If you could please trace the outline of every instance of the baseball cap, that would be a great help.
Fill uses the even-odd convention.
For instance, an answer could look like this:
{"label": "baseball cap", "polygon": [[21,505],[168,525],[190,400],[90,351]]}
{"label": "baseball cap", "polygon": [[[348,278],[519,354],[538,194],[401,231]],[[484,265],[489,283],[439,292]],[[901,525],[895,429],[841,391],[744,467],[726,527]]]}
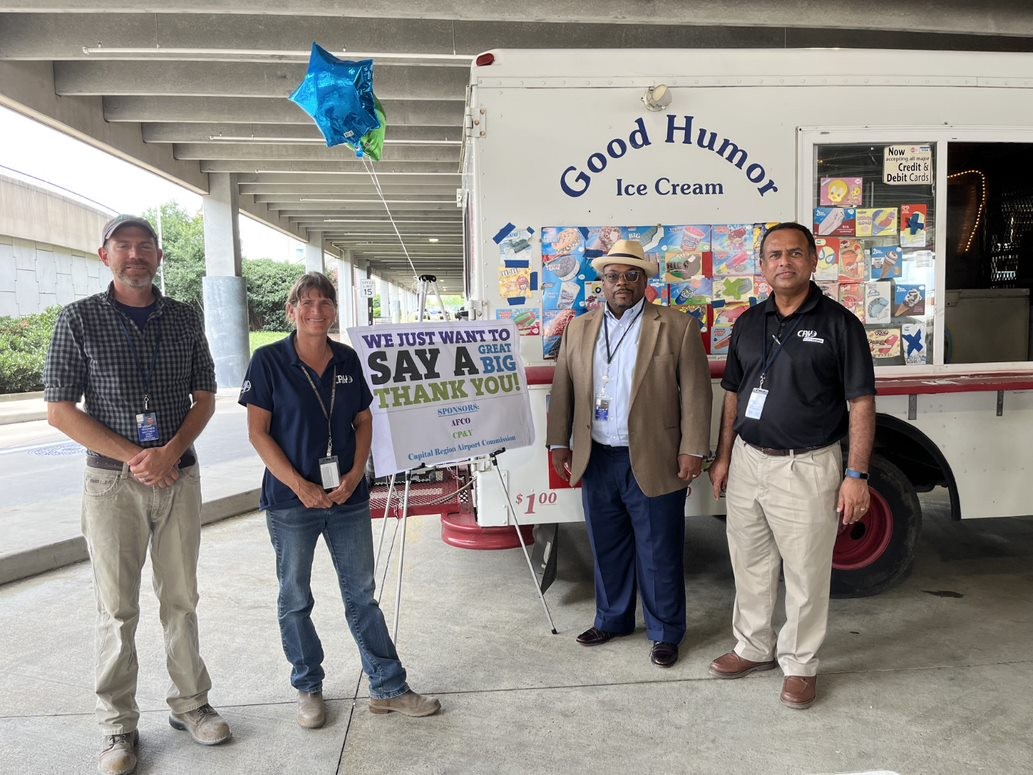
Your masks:
{"label": "baseball cap", "polygon": [[102,246],[111,237],[114,232],[123,227],[128,226],[135,226],[143,229],[149,233],[154,239],[157,244],[158,238],[156,231],[149,221],[144,218],[138,216],[127,214],[119,214],[108,221],[104,227],[102,234]]}

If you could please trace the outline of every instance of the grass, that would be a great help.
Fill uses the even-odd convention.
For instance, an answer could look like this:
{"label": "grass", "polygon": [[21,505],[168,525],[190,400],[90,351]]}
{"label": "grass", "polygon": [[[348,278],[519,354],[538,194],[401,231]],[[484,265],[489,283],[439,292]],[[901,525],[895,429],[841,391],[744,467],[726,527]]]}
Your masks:
{"label": "grass", "polygon": [[290,332],[256,331],[258,332],[249,332],[250,351],[252,355],[258,347],[275,342],[289,335]]}

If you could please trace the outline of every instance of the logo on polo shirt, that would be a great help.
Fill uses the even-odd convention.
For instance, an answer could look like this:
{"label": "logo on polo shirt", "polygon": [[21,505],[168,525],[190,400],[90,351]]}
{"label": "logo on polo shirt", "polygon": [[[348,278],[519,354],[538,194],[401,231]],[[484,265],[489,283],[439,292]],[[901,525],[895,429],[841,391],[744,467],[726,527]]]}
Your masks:
{"label": "logo on polo shirt", "polygon": [[813,330],[797,330],[797,336],[806,342],[809,342],[823,344],[825,339],[817,337],[818,332]]}
{"label": "logo on polo shirt", "polygon": [[244,380],[241,390],[241,394],[248,393],[251,389],[251,384],[249,380]]}
{"label": "logo on polo shirt", "polygon": [[350,375],[338,375],[336,379],[337,384],[351,384],[353,381],[353,377]]}

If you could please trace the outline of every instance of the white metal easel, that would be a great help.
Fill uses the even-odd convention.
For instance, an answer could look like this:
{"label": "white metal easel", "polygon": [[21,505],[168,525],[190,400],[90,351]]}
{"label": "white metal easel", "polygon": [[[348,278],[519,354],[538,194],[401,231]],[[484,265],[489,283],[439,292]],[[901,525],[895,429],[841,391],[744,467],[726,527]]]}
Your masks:
{"label": "white metal easel", "polygon": [[[489,454],[488,457],[499,478],[500,484],[507,500],[509,510],[531,577],[548,621],[551,634],[557,634],[544,594],[539,586],[511,497],[503,475],[498,465],[497,456],[506,450],[500,449]],[[404,486],[402,500],[402,511],[400,520],[396,519],[395,530],[397,535],[398,522],[401,521],[401,539],[399,553],[396,593],[392,638],[396,644],[400,613],[403,566],[412,472],[419,469],[411,469],[404,472]],[[436,285],[436,276],[429,274],[418,276],[419,295],[418,318],[420,322],[425,320],[426,304],[429,293],[433,292],[442,313],[442,319],[447,319],[447,311]],[[379,565],[383,552],[383,544],[386,531],[386,524],[396,483],[396,475],[392,474],[389,483],[387,496],[375,560],[375,569]],[[388,564],[385,560],[380,585],[382,589],[386,581]],[[475,460],[471,459],[465,462],[472,464]],[[460,464],[453,462],[450,466]]]}

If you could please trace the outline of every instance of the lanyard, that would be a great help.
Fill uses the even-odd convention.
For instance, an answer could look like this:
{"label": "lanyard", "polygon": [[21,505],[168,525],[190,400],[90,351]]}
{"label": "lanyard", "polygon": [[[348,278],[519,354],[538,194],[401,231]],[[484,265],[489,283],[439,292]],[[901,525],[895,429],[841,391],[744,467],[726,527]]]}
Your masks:
{"label": "lanyard", "polygon": [[798,316],[789,330],[783,333],[783,337],[781,341],[772,333],[772,337],[778,346],[768,355],[767,324],[767,317],[765,314],[764,339],[764,347],[765,359],[758,387],[763,390],[767,372],[781,352],[784,345],[795,332],[800,325],[803,319],[803,315]]}
{"label": "lanyard", "polygon": [[161,336],[161,317],[155,318],[156,335],[154,347],[151,356],[149,367],[145,369],[140,355],[124,321],[123,315],[119,312],[117,319],[122,329],[142,379],[144,390],[144,412],[149,411],[150,393],[150,388],[160,348]]}
{"label": "lanyard", "polygon": [[329,410],[327,407],[316,385],[304,364],[298,364],[306,377],[316,396],[320,406],[327,420],[328,430],[328,440],[326,456],[330,457],[332,453],[332,431],[331,420],[336,394],[336,362],[333,367],[333,380]]}
{"label": "lanyard", "polygon": [[644,304],[632,318],[628,326],[611,351],[610,340],[608,330],[608,321],[605,309],[603,314],[604,332],[607,356],[607,366],[609,366],[624,340],[633,327],[637,318],[642,312],[644,308]]}

